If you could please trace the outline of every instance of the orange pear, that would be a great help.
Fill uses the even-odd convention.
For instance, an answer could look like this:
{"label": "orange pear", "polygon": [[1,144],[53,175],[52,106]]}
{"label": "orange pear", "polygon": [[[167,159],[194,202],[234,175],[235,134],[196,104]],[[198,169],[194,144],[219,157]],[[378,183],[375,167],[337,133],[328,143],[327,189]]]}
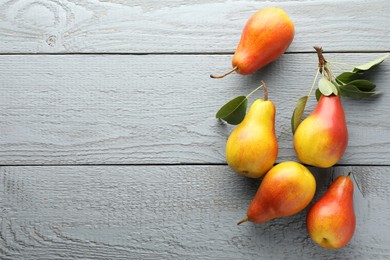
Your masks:
{"label": "orange pear", "polygon": [[235,71],[238,73],[243,75],[250,74],[260,69],[271,62],[277,59],[284,53],[291,43],[294,37],[295,31],[293,23],[288,16],[285,11],[279,8],[271,7],[267,7],[253,14],[247,22],[242,32],[241,38],[232,60],[233,69],[225,74],[218,76],[211,75],[212,78],[221,78]]}
{"label": "orange pear", "polygon": [[307,229],[310,236],[314,241],[322,247],[332,249],[337,249],[343,247],[352,239],[356,224],[356,220],[353,205],[353,184],[349,176],[340,176],[333,182],[328,190],[310,209],[307,216]]}
{"label": "orange pear", "polygon": [[288,161],[279,164],[273,167],[265,176],[258,190],[247,211],[247,217],[239,222],[238,225],[246,221],[251,221],[255,223],[262,223],[275,218],[293,215],[304,209],[311,201],[315,193],[316,187],[316,182],[314,177],[310,171],[304,166],[297,162]]}

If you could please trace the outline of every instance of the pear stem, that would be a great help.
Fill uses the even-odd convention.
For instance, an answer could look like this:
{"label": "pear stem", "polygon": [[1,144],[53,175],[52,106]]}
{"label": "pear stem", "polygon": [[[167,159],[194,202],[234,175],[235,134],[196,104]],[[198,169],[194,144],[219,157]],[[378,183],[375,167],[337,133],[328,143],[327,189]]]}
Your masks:
{"label": "pear stem", "polygon": [[261,81],[264,88],[264,101],[267,101],[268,99],[268,91],[265,83],[263,80]]}
{"label": "pear stem", "polygon": [[261,85],[248,94],[246,97],[248,99],[251,95],[264,86],[263,84]]}
{"label": "pear stem", "polygon": [[329,61],[328,59],[328,62],[334,65],[335,64],[337,64],[347,66],[353,68],[357,67],[351,64],[339,62]]}
{"label": "pear stem", "polygon": [[318,46],[314,46],[312,47],[316,50],[319,62],[319,67],[321,74],[322,72],[322,68],[326,63],[326,61],[323,55],[323,51],[322,47]]}
{"label": "pear stem", "polygon": [[238,66],[235,66],[235,67],[231,69],[231,70],[224,74],[220,75],[210,75],[211,78],[222,78],[232,73],[237,70],[238,70]]}
{"label": "pear stem", "polygon": [[236,224],[239,225],[245,222],[249,221],[249,218],[247,217],[243,219]]}
{"label": "pear stem", "polygon": [[327,59],[328,64],[329,64],[341,72],[344,72],[344,70],[339,66],[335,64],[335,63],[328,60]]}
{"label": "pear stem", "polygon": [[319,72],[320,72],[318,68],[313,82],[311,88],[309,92],[308,96],[309,98],[311,94],[313,89],[318,77]]}
{"label": "pear stem", "polygon": [[329,71],[330,73],[335,79],[336,77],[333,72],[328,65],[329,63],[325,66]]}
{"label": "pear stem", "polygon": [[326,66],[327,62],[323,55],[323,51],[322,47],[318,46],[317,46],[312,47],[316,50],[318,56],[318,60],[319,60],[318,66],[320,73],[324,73],[322,72],[325,71],[327,75],[329,81],[332,82],[332,77],[328,67]]}

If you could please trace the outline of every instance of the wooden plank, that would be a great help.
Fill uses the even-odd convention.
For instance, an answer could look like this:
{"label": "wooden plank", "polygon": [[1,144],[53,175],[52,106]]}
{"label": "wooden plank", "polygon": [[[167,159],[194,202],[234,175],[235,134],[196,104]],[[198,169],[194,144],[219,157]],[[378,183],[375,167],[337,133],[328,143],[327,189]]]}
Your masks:
{"label": "wooden plank", "polygon": [[[238,227],[236,223],[245,215],[248,206],[257,189],[259,182],[236,175],[225,166],[121,166],[91,167],[87,166],[61,167],[0,167],[1,218],[0,235],[0,259],[58,259],[62,258],[89,259],[242,259],[281,259],[287,255],[293,259],[352,259],[388,259],[390,255],[389,218],[390,209],[388,188],[390,184],[389,167],[336,167],[333,172],[334,176],[353,171],[363,193],[355,189],[354,202],[357,219],[357,228],[351,243],[341,250],[324,250],[314,244],[308,236],[305,227],[306,210],[294,216],[274,220],[261,225],[246,223]],[[333,174],[330,170],[312,170],[316,176],[318,188],[315,201],[324,193]]]}
{"label": "wooden plank", "polygon": [[[37,164],[118,164],[171,163],[225,163],[225,145],[227,137],[233,128],[217,120],[214,116],[219,107],[234,96],[247,94],[264,80],[268,83],[269,93],[277,108],[276,126],[279,143],[279,161],[294,159],[290,119],[296,100],[308,92],[314,78],[317,58],[315,54],[290,54],[260,72],[250,76],[235,75],[219,80],[209,78],[209,72],[221,71],[229,64],[230,56],[222,55],[209,56],[197,55],[119,55],[9,56],[0,56],[0,165]],[[341,164],[367,164],[386,165],[390,164],[389,149],[390,124],[388,117],[390,102],[386,87],[390,81],[390,62],[384,61],[371,76],[384,94],[378,97],[359,101],[343,100],[349,128],[350,142]],[[331,54],[328,59],[357,63],[368,61],[383,54]],[[307,113],[314,108],[316,98],[312,97],[307,108]],[[262,97],[261,91],[252,98]]]}
{"label": "wooden plank", "polygon": [[26,1],[6,0],[0,2],[0,53],[85,53],[117,52],[125,53],[188,52],[233,52],[239,40],[243,26],[249,17],[256,11],[268,6],[282,7],[289,14],[296,27],[296,36],[289,52],[312,51],[313,44],[322,44],[329,51],[390,50],[388,38],[390,19],[390,2],[381,0],[367,1],[362,0],[350,1],[325,0],[319,1],[280,1],[268,2],[247,0],[237,1],[206,1],[202,0],[192,1],[100,1],[96,0],[84,1],[55,1],[33,0]]}

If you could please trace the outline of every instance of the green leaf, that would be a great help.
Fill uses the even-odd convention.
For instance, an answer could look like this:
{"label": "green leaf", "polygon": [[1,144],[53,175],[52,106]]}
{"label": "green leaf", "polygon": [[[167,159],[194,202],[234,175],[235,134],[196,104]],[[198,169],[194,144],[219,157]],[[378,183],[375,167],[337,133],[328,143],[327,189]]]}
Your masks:
{"label": "green leaf", "polygon": [[358,66],[355,67],[353,71],[353,72],[366,71],[370,69],[383,62],[389,55],[389,52],[382,57],[374,60],[365,64]]}
{"label": "green leaf", "polygon": [[297,128],[300,123],[308,98],[308,96],[303,96],[298,100],[295,108],[291,119],[291,123],[292,133],[294,134]]}
{"label": "green leaf", "polygon": [[321,94],[320,90],[317,88],[315,92],[315,94],[317,102],[319,101]]}
{"label": "green leaf", "polygon": [[335,95],[338,95],[338,90],[335,84],[335,83],[327,81],[329,82],[332,89],[332,93]]}
{"label": "green leaf", "polygon": [[342,85],[339,87],[340,91],[340,95],[351,98],[356,99],[360,99],[374,95],[381,93],[379,92],[371,92],[363,91],[359,90],[356,86],[352,85]]}
{"label": "green leaf", "polygon": [[340,74],[340,75],[336,77],[336,81],[337,83],[345,85],[354,80],[361,79],[363,77],[363,73],[351,72],[344,72]]}
{"label": "green leaf", "polygon": [[324,77],[320,79],[318,83],[318,87],[320,91],[323,95],[328,96],[332,94],[333,94],[337,95],[338,93],[336,86],[331,82],[325,78]]}
{"label": "green leaf", "polygon": [[238,96],[222,106],[216,114],[216,118],[218,118],[224,120],[228,123],[234,125],[236,125],[240,123],[244,118],[246,114],[246,112],[248,101],[246,96]]}
{"label": "green leaf", "polygon": [[347,85],[353,85],[359,89],[359,90],[368,92],[373,90],[376,86],[375,84],[367,80],[360,79],[358,80],[354,80],[348,83]]}

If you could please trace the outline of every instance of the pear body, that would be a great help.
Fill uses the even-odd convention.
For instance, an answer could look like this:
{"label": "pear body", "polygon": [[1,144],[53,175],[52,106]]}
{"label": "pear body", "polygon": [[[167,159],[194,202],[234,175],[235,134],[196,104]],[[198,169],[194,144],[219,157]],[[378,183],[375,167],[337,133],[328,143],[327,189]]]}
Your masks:
{"label": "pear body", "polygon": [[350,178],[346,176],[340,176],[333,182],[328,190],[310,209],[307,216],[307,229],[310,236],[314,241],[322,247],[332,249],[337,249],[346,245],[352,238],[356,224],[356,220],[353,205],[353,184]]}
{"label": "pear body", "polygon": [[287,161],[279,164],[275,166],[267,173],[262,181],[258,190],[248,209],[247,216],[249,221],[256,223],[262,223],[275,218],[293,215],[304,209],[310,202],[313,198],[316,188],[316,182],[314,177],[310,171],[304,166],[297,162]]}
{"label": "pear body", "polygon": [[287,49],[293,40],[295,32],[294,25],[286,13],[281,8],[267,7],[257,12],[251,16],[244,27],[241,38],[232,60],[232,66],[238,68],[237,73],[244,75],[252,73],[280,57]]}
{"label": "pear body", "polygon": [[322,95],[314,111],[305,119],[299,125],[294,135],[294,148],[300,161],[306,164],[323,168],[327,168],[332,166],[340,160],[346,149],[348,142],[348,131],[343,108],[341,102],[340,97],[335,95],[327,96]]}
{"label": "pear body", "polygon": [[252,105],[244,119],[233,131],[227,140],[226,149],[226,158],[228,165],[237,173],[252,178],[259,178],[264,174],[272,167],[276,160],[278,152],[278,145],[274,127],[276,110],[274,104],[268,100],[257,99]]}

